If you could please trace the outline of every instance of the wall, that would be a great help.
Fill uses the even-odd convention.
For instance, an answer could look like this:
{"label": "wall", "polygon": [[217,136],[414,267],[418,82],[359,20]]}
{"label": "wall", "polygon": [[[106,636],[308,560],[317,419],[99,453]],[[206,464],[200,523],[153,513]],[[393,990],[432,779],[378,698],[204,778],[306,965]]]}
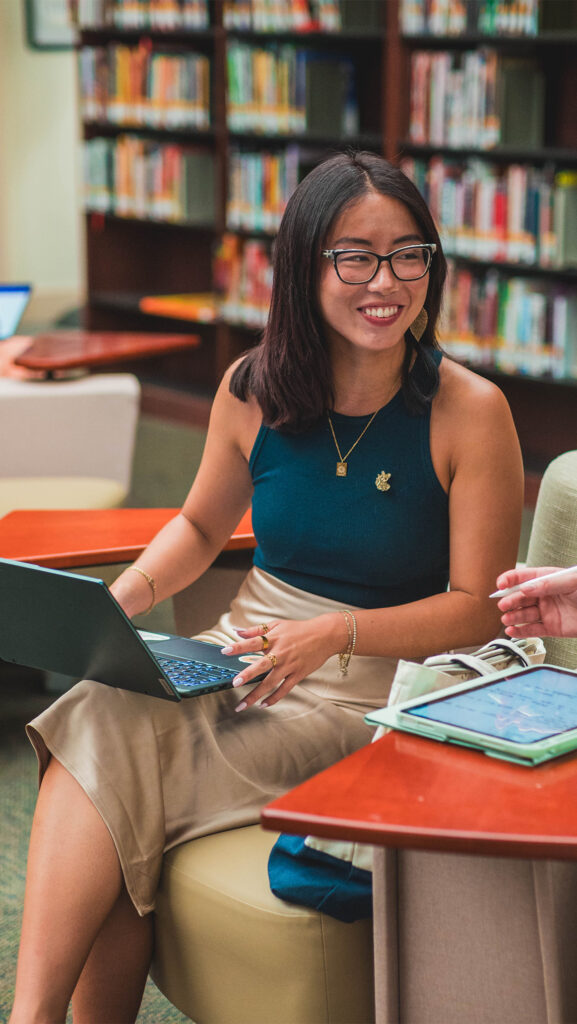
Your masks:
{"label": "wall", "polygon": [[22,326],[44,324],[81,303],[83,280],[81,222],[79,207],[80,156],[75,59],[72,51],[31,50],[26,43],[24,0],[0,0],[0,281],[30,280],[34,285],[34,297]]}

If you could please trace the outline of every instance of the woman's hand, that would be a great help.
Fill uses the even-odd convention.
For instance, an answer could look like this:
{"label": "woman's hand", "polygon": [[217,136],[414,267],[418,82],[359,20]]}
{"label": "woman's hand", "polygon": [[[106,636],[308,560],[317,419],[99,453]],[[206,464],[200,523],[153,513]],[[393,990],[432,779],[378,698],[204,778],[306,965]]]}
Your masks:
{"label": "woman's hand", "polygon": [[502,613],[502,619],[507,635],[517,638],[523,638],[537,635],[542,636],[577,637],[577,572],[558,579],[542,580],[538,578],[556,571],[555,567],[540,567],[511,570],[500,575],[497,580],[497,586],[501,589],[521,584],[523,588],[499,600],[498,606]]}
{"label": "woman's hand", "polygon": [[248,684],[265,670],[270,670],[265,678],[256,685],[236,708],[237,712],[258,703],[261,708],[272,706],[289,693],[292,688],[317,669],[332,655],[345,650],[348,640],[346,621],[343,615],[335,611],[306,621],[274,620],[250,628],[236,630],[241,640],[222,649],[222,653],[239,656],[263,652],[263,657],[246,666],[233,682],[234,687]]}

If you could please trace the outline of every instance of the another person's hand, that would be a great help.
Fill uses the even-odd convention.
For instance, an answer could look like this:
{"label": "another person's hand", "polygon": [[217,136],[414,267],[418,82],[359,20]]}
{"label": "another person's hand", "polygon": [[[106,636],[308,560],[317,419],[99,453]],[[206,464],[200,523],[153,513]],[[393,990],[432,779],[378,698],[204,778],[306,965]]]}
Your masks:
{"label": "another person's hand", "polygon": [[28,336],[17,336],[12,338],[4,340],[0,346],[0,377],[7,377],[16,379],[27,380],[43,379],[44,373],[15,365],[14,360],[29,348],[33,338]]}
{"label": "another person's hand", "polygon": [[497,585],[500,590],[521,584],[523,588],[501,599],[497,603],[502,613],[501,618],[508,636],[516,638],[524,638],[536,635],[543,636],[577,637],[577,569],[572,573],[558,579],[540,580],[540,577],[557,571],[555,567],[525,568],[506,571],[497,578]]}
{"label": "another person's hand", "polygon": [[334,612],[305,621],[273,620],[258,626],[237,630],[240,641],[222,649],[225,654],[243,656],[263,652],[264,656],[247,665],[233,683],[235,687],[249,684],[264,670],[268,671],[267,676],[250,691],[239,704],[235,710],[240,711],[255,704],[265,708],[276,703],[290,692],[292,688],[317,669],[332,655],[347,647],[347,629],[344,617]]}

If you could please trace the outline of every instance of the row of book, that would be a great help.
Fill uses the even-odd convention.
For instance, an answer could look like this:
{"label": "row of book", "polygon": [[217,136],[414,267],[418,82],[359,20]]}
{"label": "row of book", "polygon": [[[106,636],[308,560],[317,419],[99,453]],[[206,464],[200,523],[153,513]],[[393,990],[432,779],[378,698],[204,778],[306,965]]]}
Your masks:
{"label": "row of book", "polygon": [[478,160],[455,162],[434,157],[427,161],[411,158],[403,158],[402,168],[415,183],[425,198],[436,221],[446,253],[487,261],[518,263],[563,269],[577,267],[577,173],[515,164],[501,166]]}
{"label": "row of book", "polygon": [[474,365],[495,367],[505,373],[520,373],[538,377],[543,376],[577,379],[577,289],[546,282],[514,277],[509,279],[493,269],[479,276],[467,268],[451,266],[442,318],[441,340],[444,348],[456,358]]}
{"label": "row of book", "polygon": [[265,240],[245,239],[227,232],[222,238],[214,254],[213,277],[218,297],[219,315],[226,320],[254,327],[262,327],[267,319],[272,286],[271,243]]}
{"label": "row of book", "polygon": [[229,188],[226,221],[230,230],[240,230],[273,232],[277,230],[288,199],[298,184],[301,155],[299,146],[290,145],[279,152],[248,152],[234,149],[230,151],[228,176]]}
{"label": "row of book", "polygon": [[148,29],[169,31],[206,29],[209,25],[208,0],[68,0],[72,5],[75,22],[80,29],[87,29],[105,27],[113,27],[123,30],[144,30]]}
{"label": "row of book", "polygon": [[407,35],[428,34],[435,36],[456,35],[463,33],[480,33],[489,35],[504,34],[531,36],[537,35],[539,25],[539,0],[401,0],[399,12],[401,31]]}
{"label": "row of book", "polygon": [[162,144],[130,135],[124,135],[114,139],[96,137],[84,142],[82,153],[85,210],[125,217],[192,225],[213,226],[215,221],[216,199],[214,156],[207,150],[173,144]]}
{"label": "row of book", "polygon": [[210,124],[210,61],[205,55],[190,52],[176,53],[156,52],[145,41],[136,46],[129,46],[113,43],[103,47],[81,47],[78,52],[81,114],[84,120],[126,125],[138,125],[155,128],[206,130]]}
{"label": "row of book", "polygon": [[268,32],[316,32],[337,33],[351,29],[362,28],[366,30],[379,28],[382,20],[382,0],[229,0],[224,3],[223,18],[225,28],[229,29]]}
{"label": "row of book", "polygon": [[290,44],[284,44],[261,47],[238,41],[230,41],[227,50],[228,100],[228,125],[234,131],[263,132],[267,134],[302,132],[324,135],[348,136],[358,133],[359,115],[354,62],[348,57],[330,53],[321,53]]}
{"label": "row of book", "polygon": [[414,143],[487,150],[499,145],[521,146],[526,148],[543,146],[544,136],[545,77],[538,63],[530,58],[502,56],[492,49],[481,48],[473,51],[415,51],[411,57],[409,140]]}

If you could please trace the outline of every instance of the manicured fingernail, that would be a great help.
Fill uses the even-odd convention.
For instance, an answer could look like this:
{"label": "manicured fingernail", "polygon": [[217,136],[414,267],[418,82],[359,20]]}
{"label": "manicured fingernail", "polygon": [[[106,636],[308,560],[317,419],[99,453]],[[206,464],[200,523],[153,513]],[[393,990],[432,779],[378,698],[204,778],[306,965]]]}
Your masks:
{"label": "manicured fingernail", "polygon": [[260,708],[265,709],[269,707],[269,706],[268,702],[264,701],[263,701],[257,706]]}
{"label": "manicured fingernail", "polygon": [[244,710],[248,706],[246,702],[247,701],[242,701],[236,706],[235,710],[236,712],[240,712]]}
{"label": "manicured fingernail", "polygon": [[221,649],[221,653],[226,655],[231,654],[233,650],[233,646],[227,646],[222,648]]}
{"label": "manicured fingernail", "polygon": [[232,686],[235,687],[241,686],[244,682],[244,678],[240,675],[236,677],[235,677],[232,682]]}

